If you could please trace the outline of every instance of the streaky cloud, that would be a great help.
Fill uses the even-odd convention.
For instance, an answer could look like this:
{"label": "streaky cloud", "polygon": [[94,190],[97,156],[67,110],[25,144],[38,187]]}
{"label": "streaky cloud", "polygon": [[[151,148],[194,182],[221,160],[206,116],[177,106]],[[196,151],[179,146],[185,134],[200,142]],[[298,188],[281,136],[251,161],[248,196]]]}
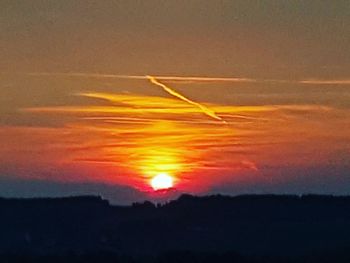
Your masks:
{"label": "streaky cloud", "polygon": [[[350,85],[350,79],[298,79],[294,80],[288,79],[264,79],[241,77],[232,77],[210,76],[173,76],[151,75],[160,81],[184,83],[218,83],[222,82],[225,83],[277,83],[286,84],[290,83],[299,84],[322,85]],[[143,80],[147,80],[149,76],[141,75],[110,74],[98,73],[91,73],[69,72],[68,73],[62,72],[31,72],[29,73],[25,73],[25,75],[32,76],[59,76],[74,77],[97,78],[103,78],[124,79]]]}
{"label": "streaky cloud", "polygon": [[[163,81],[172,82],[231,82],[258,82],[258,80],[256,79],[240,77],[218,77],[196,76],[161,76],[157,75],[153,77],[155,77],[159,80]],[[26,75],[33,76],[59,76],[76,77],[99,78],[107,78],[126,79],[143,80],[147,80],[149,76],[141,75],[130,75],[114,74],[92,73],[85,73],[73,72],[69,73],[59,72],[33,72],[29,73],[26,73]]]}
{"label": "streaky cloud", "polygon": [[298,83],[300,83],[304,84],[321,85],[350,85],[350,79],[335,79],[331,80],[317,79],[309,79],[307,80],[303,80]]}

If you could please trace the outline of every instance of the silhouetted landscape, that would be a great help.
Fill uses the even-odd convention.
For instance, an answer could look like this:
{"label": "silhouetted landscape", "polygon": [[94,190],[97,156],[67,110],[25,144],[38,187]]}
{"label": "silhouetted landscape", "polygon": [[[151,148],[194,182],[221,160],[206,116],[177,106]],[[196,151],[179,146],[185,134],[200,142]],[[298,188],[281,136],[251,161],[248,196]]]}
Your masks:
{"label": "silhouetted landscape", "polygon": [[176,200],[163,204],[154,204],[147,201],[129,206],[111,206],[108,201],[96,196],[89,196],[58,198],[16,199],[0,199],[0,242],[1,262],[350,262],[350,197],[344,197],[309,195],[300,196],[258,195],[246,195],[233,197],[218,195],[201,197],[183,195]]}
{"label": "silhouetted landscape", "polygon": [[350,263],[350,0],[186,0],[0,0],[0,263],[273,263]]}

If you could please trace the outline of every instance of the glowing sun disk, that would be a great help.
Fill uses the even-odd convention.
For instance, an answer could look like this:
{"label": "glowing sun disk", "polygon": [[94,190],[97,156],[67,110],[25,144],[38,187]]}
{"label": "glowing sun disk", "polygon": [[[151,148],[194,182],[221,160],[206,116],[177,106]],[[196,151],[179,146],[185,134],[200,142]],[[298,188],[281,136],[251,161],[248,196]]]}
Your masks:
{"label": "glowing sun disk", "polygon": [[158,190],[167,189],[173,187],[173,178],[169,175],[166,173],[160,173],[153,177],[151,181],[151,185],[154,190]]}

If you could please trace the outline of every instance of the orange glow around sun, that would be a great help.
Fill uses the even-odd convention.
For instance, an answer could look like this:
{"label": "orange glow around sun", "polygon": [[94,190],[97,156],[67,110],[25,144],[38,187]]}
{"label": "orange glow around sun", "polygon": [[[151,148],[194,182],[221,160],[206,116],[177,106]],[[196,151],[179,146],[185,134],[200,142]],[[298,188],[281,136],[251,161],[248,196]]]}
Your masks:
{"label": "orange glow around sun", "polygon": [[[46,129],[35,129],[42,142],[55,140],[62,152],[54,152],[49,148],[44,156],[53,160],[61,167],[79,170],[85,176],[76,176],[73,180],[88,180],[134,187],[140,191],[149,193],[153,191],[175,188],[180,192],[199,192],[208,189],[212,186],[233,180],[232,170],[240,174],[245,172],[256,173],[258,169],[250,152],[253,148],[265,146],[268,139],[255,132],[260,129],[268,131],[273,126],[273,135],[277,127],[284,127],[270,124],[274,119],[279,120],[284,109],[292,110],[294,106],[279,106],[233,106],[217,104],[206,104],[212,110],[225,119],[225,123],[203,114],[202,109],[179,99],[145,95],[110,93],[81,93],[81,97],[104,101],[102,105],[73,105],[31,108],[26,108],[23,112],[53,115],[68,115],[74,118],[63,127]],[[31,134],[28,141],[39,141],[39,138],[33,140],[33,128],[29,131],[20,131],[26,135]],[[38,152],[42,152],[41,147],[48,144],[31,145],[30,149],[36,148]],[[287,126],[293,132],[301,127],[299,126]],[[12,160],[20,157],[14,151]],[[305,110],[300,105],[295,110]],[[266,122],[267,112],[271,122]],[[14,132],[3,131],[7,134],[14,134]],[[50,164],[51,160],[44,161]],[[43,157],[37,159],[43,161]],[[24,138],[22,133],[19,137]]]}
{"label": "orange glow around sun", "polygon": [[169,174],[165,173],[160,173],[156,175],[156,176],[152,178],[151,183],[152,188],[156,191],[157,190],[161,190],[168,189],[173,187],[173,179]]}

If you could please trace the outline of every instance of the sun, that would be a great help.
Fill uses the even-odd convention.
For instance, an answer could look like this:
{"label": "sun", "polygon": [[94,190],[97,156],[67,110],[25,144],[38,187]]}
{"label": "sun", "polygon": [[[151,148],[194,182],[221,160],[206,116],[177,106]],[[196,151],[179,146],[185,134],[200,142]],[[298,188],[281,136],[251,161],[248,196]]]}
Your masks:
{"label": "sun", "polygon": [[162,190],[170,188],[174,187],[173,186],[173,179],[169,174],[165,173],[160,173],[153,177],[151,181],[151,185],[154,190]]}

